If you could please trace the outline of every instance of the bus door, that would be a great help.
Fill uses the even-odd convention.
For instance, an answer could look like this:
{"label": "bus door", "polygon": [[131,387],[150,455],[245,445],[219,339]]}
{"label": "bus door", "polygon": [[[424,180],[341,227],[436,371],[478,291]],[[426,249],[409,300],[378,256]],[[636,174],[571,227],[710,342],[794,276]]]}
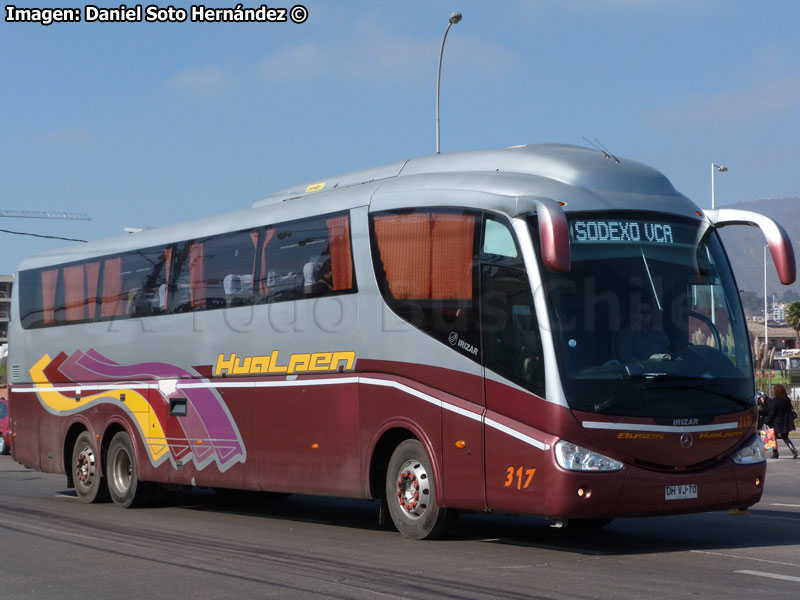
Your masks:
{"label": "bus door", "polygon": [[485,483],[487,504],[490,509],[530,512],[533,504],[543,499],[544,491],[538,483],[536,472],[544,455],[540,448],[535,447],[543,404],[545,382],[541,340],[527,272],[510,224],[504,218],[486,217],[480,263],[481,342],[485,376],[484,380],[486,407],[485,420]]}

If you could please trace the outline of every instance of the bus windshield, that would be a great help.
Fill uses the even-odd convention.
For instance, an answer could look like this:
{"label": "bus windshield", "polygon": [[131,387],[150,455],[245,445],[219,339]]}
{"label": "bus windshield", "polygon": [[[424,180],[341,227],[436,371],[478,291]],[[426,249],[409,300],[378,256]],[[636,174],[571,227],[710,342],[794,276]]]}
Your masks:
{"label": "bus windshield", "polygon": [[542,268],[554,339],[567,401],[573,410],[641,417],[698,417],[741,411],[753,404],[753,387],[748,334],[731,270],[716,233],[706,222],[646,212],[582,213],[568,215],[571,247],[571,272],[559,273]]}

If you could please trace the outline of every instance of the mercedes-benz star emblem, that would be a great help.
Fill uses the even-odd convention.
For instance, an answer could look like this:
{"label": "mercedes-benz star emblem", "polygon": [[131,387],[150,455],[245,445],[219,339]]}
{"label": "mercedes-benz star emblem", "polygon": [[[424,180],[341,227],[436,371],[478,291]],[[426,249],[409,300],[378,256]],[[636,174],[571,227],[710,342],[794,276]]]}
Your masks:
{"label": "mercedes-benz star emblem", "polygon": [[690,448],[693,444],[693,438],[691,434],[686,432],[681,435],[680,439],[680,443],[682,447],[686,449]]}

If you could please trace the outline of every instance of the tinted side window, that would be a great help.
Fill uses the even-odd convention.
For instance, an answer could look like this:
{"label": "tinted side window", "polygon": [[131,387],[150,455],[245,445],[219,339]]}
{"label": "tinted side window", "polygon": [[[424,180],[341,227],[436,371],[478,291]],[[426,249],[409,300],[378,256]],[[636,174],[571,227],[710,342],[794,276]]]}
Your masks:
{"label": "tinted side window", "polygon": [[[121,312],[116,313],[128,317],[141,317],[154,315],[162,312],[163,300],[166,290],[167,252],[165,248],[151,248],[127,253],[120,256],[119,289],[120,290],[118,307]],[[104,271],[104,283],[107,276],[113,275],[110,271]]]}
{"label": "tinted side window", "polygon": [[260,244],[258,274],[256,280],[259,297],[261,302],[279,302],[356,291],[351,246],[349,218],[347,214],[334,214],[275,225],[267,228]]}
{"label": "tinted side window", "polygon": [[375,273],[384,299],[393,311],[408,322],[473,359],[479,360],[479,341],[477,336],[476,313],[477,279],[475,273],[475,261],[480,220],[475,213],[463,210],[442,209],[395,211],[374,214],[371,218],[371,230]]}
{"label": "tinted side window", "polygon": [[156,314],[160,313],[159,290],[163,294],[170,249],[162,247],[156,247],[61,266],[20,272],[20,295],[21,321],[23,328],[39,327]]}
{"label": "tinted side window", "polygon": [[149,248],[101,257],[84,262],[19,272],[21,324],[24,329],[63,324],[145,316],[228,307],[260,302],[272,302],[355,292],[356,288],[351,244],[349,213],[336,213],[317,217],[187,241],[173,245]]}
{"label": "tinted side window", "polygon": [[544,367],[539,329],[527,274],[524,270],[486,264],[481,264],[481,321],[484,361],[486,367],[541,396],[544,396]]}
{"label": "tinted side window", "polygon": [[485,367],[543,397],[545,392],[543,353],[538,324],[527,272],[512,229],[506,218],[487,214],[485,217],[481,257],[481,326],[484,361]]}
{"label": "tinted side window", "polygon": [[258,230],[245,230],[183,243],[179,245],[173,267],[174,275],[169,285],[170,293],[167,304],[171,313],[184,312],[250,304],[253,299],[253,279],[255,271],[256,248],[260,234]]}

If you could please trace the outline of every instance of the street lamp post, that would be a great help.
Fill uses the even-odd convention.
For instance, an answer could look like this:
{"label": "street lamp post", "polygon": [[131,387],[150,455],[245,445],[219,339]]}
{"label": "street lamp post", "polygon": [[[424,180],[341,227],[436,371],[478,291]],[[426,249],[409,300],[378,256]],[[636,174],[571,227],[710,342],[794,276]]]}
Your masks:
{"label": "street lamp post", "polygon": [[711,210],[715,209],[715,171],[723,172],[727,172],[728,168],[722,165],[718,165],[712,162],[711,169]]}
{"label": "street lamp post", "polygon": [[768,351],[768,320],[767,297],[767,251],[770,246],[766,245],[764,247],[764,322],[765,344],[765,355]]}
{"label": "street lamp post", "polygon": [[[711,169],[711,209],[715,210],[715,175],[716,171],[723,172],[727,172],[728,170],[726,166],[716,164],[712,162]],[[712,281],[711,294],[711,317],[712,323],[716,324],[715,317],[715,296],[714,285]]]}
{"label": "street lamp post", "polygon": [[453,24],[457,24],[462,18],[462,14],[458,12],[453,12],[449,18],[449,23],[445,31],[440,52],[438,67],[436,101],[436,153],[440,155],[440,129],[439,106],[440,86],[441,70],[443,53],[446,39],[450,28]]}

